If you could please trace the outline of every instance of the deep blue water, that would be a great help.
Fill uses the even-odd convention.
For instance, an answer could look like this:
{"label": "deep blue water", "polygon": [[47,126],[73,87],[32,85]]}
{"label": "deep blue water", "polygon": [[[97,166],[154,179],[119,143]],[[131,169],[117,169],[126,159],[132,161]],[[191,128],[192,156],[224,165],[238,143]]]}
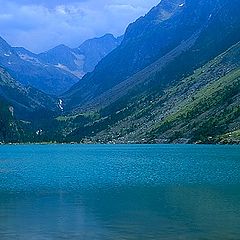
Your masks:
{"label": "deep blue water", "polygon": [[43,146],[32,145],[28,146],[0,146],[0,240],[52,240],[59,239],[100,240],[179,239],[184,240],[229,239],[240,239],[240,146],[208,146],[176,145],[50,145]]}

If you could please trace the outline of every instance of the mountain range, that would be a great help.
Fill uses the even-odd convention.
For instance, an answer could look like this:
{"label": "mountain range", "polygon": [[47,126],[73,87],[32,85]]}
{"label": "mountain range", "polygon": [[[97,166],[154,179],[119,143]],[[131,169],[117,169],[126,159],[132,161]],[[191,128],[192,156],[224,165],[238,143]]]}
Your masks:
{"label": "mountain range", "polygon": [[77,77],[81,78],[87,73],[93,71],[95,67],[101,60],[103,58],[107,55],[113,50],[121,43],[122,37],[115,38],[112,34],[107,34],[99,38],[90,39],[86,41],[77,48],[72,49],[64,45],[60,45],[46,52],[39,54],[38,57],[42,62],[52,65],[71,73]]}
{"label": "mountain range", "polygon": [[24,85],[34,87],[46,93],[54,95],[58,95],[64,92],[76,83],[88,72],[93,71],[98,62],[110,52],[119,45],[121,41],[121,37],[117,38],[110,34],[107,34],[102,37],[91,39],[86,41],[77,48],[72,49],[63,45],[58,46],[46,52],[38,54],[35,54],[21,47],[11,47],[4,39],[0,38],[0,66],[4,67],[11,75]]}
{"label": "mountain range", "polygon": [[[135,87],[141,80],[145,82],[141,76],[146,75],[143,71],[151,72],[160,72],[162,68],[170,68],[173,61],[177,63],[174,71],[166,70],[166,74],[157,84],[161,85],[181,78],[183,74],[190,74],[193,70],[202,65],[225,50],[233,44],[239,41],[239,18],[237,12],[239,1],[209,0],[163,0],[160,4],[151,10],[146,16],[139,19],[127,28],[122,44],[98,64],[94,72],[87,75],[67,92],[63,95],[70,108],[87,105],[91,102],[102,101],[98,99],[109,90],[121,84],[125,86]],[[127,92],[126,91],[116,91],[119,93]],[[230,15],[232,19],[225,19]],[[154,70],[149,70],[150,67]]]}
{"label": "mountain range", "polygon": [[[240,143],[240,17],[238,13],[240,2],[236,0],[163,0],[144,16],[129,25],[123,37],[114,40],[116,45],[101,59],[97,53],[92,60],[81,65],[81,70],[76,67],[76,62],[71,60],[73,56],[86,53],[83,47],[71,50],[64,46],[60,46],[38,56],[40,60],[52,66],[59,64],[57,68],[76,76],[83,71],[83,77],[67,91],[59,94],[58,98],[51,97],[48,116],[43,121],[29,120],[31,125],[21,125],[23,129],[31,132],[29,141],[99,143]],[[99,61],[96,67],[91,66],[95,58]],[[93,44],[91,49],[98,49],[97,44]],[[105,38],[113,38],[106,34]],[[86,48],[90,44],[85,42]],[[63,54],[56,54],[59,50]]]}

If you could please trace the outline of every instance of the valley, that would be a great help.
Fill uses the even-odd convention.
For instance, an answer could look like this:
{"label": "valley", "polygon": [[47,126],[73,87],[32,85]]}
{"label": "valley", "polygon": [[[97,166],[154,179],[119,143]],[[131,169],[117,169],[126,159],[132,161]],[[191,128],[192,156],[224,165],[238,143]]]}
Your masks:
{"label": "valley", "polygon": [[[5,126],[21,129],[16,137],[4,137],[2,133],[2,142],[20,142],[39,143],[43,142],[64,143],[181,143],[240,144],[240,32],[239,1],[235,0],[230,1],[224,0],[193,0],[163,0],[148,13],[128,26],[124,36],[117,38],[110,34],[84,42],[79,48],[72,49],[64,45],[59,46],[44,53],[37,55],[22,48],[12,48],[3,40],[0,49],[5,55],[0,60],[1,70],[0,95],[5,107],[4,113],[10,109],[15,113],[4,121]],[[52,80],[47,76],[41,77],[35,67],[39,69],[43,64],[54,71],[49,70]],[[6,58],[15,63],[10,65],[6,62]]]}

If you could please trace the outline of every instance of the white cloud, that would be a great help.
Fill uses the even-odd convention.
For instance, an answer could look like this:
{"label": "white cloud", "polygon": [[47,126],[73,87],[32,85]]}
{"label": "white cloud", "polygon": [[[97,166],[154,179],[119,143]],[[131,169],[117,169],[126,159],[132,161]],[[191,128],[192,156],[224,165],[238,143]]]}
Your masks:
{"label": "white cloud", "polygon": [[19,46],[23,46],[31,50],[38,52],[48,49],[62,43],[73,47],[78,45],[86,39],[102,35],[109,32],[118,35],[123,34],[125,29],[129,23],[133,21],[140,16],[145,14],[148,10],[159,2],[159,0],[99,0],[71,1],[48,1],[52,3],[50,4],[46,1],[7,1],[0,0],[1,9],[0,10],[0,35],[12,44]]}

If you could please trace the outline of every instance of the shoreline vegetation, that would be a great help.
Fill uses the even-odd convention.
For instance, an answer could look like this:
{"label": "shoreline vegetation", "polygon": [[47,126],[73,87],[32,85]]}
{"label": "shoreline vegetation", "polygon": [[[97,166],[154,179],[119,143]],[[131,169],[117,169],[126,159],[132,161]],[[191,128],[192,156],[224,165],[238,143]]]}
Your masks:
{"label": "shoreline vegetation", "polygon": [[0,142],[0,146],[10,145],[14,146],[21,145],[177,145],[222,145],[231,145],[233,146],[240,145],[240,140],[238,141],[227,141],[207,143],[202,142],[188,143],[180,143],[182,142],[176,143],[165,143],[163,142],[159,143],[155,143],[137,142],[127,143],[121,142],[123,143],[117,142],[119,143],[113,142],[100,143],[98,142],[18,142],[11,142],[3,143],[5,142]]}

